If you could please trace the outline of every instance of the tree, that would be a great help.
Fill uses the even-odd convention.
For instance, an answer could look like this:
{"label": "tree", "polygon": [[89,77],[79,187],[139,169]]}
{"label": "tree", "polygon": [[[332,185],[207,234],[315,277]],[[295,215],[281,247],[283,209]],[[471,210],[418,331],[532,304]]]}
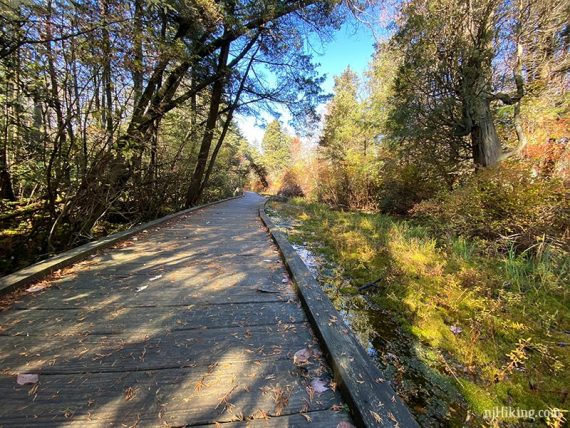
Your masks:
{"label": "tree", "polygon": [[396,48],[403,52],[403,60],[398,71],[393,119],[393,136],[402,140],[411,139],[435,142],[443,136],[442,143],[448,145],[448,151],[458,160],[464,157],[466,148],[476,167],[492,166],[510,154],[505,152],[497,131],[493,109],[496,101],[515,106],[514,119],[520,145],[526,142],[520,126],[520,103],[525,94],[525,84],[531,80],[530,65],[525,65],[524,50],[546,52],[540,37],[532,38],[531,34],[549,33],[550,55],[561,50],[554,41],[560,45],[560,33],[564,28],[568,6],[560,0],[549,0],[547,5],[530,1],[488,0],[477,2],[458,0],[415,0],[403,6],[402,19],[393,42]]}
{"label": "tree", "polygon": [[[3,2],[0,45],[0,174],[2,198],[37,203],[39,215],[22,219],[42,255],[89,240],[112,223],[131,223],[188,206],[236,187],[220,177],[217,161],[231,165],[243,155],[230,149],[235,132],[234,115],[274,110],[278,103],[289,109],[295,120],[315,117],[315,107],[323,100],[311,56],[299,52],[314,31],[324,34],[341,21],[337,0],[247,1],[64,0]],[[226,178],[240,180],[239,174],[228,168]],[[276,79],[266,79],[266,73],[274,74]]]}
{"label": "tree", "polygon": [[325,118],[323,133],[319,143],[322,147],[326,147],[325,153],[332,159],[337,160],[342,160],[346,158],[349,150],[360,150],[364,153],[366,153],[368,142],[366,138],[362,138],[361,127],[360,126],[362,117],[360,104],[358,98],[359,80],[357,75],[348,66],[345,71],[339,76],[335,77],[334,92],[334,97],[327,106],[327,111]]}
{"label": "tree", "polygon": [[262,142],[263,158],[263,163],[271,174],[278,174],[284,170],[291,162],[291,154],[290,150],[291,146],[291,137],[284,132],[279,121],[275,120],[269,123],[265,131]]}

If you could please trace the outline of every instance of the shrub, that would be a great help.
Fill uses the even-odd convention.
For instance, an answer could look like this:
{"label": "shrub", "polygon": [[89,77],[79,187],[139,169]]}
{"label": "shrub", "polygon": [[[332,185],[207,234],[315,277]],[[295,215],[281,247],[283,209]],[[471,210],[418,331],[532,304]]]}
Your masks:
{"label": "shrub", "polygon": [[512,161],[479,172],[468,178],[464,184],[451,192],[440,193],[437,197],[417,204],[411,212],[416,216],[422,218],[441,232],[480,238],[500,243],[503,250],[514,246],[519,252],[526,251],[540,252],[547,245],[568,250],[570,246],[570,198],[569,189],[560,178],[554,177],[533,176],[530,163],[522,161]]}
{"label": "shrub", "polygon": [[294,172],[287,170],[281,179],[281,182],[278,194],[289,198],[292,197],[301,197],[305,195]]}

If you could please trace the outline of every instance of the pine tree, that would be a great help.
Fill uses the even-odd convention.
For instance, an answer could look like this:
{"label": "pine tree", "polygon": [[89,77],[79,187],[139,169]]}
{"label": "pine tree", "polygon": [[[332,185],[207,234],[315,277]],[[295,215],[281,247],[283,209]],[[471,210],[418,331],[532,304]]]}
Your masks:
{"label": "pine tree", "polygon": [[267,127],[262,141],[263,161],[266,167],[270,173],[279,173],[289,165],[291,161],[291,154],[290,149],[291,143],[291,139],[283,130],[278,120],[273,120]]}

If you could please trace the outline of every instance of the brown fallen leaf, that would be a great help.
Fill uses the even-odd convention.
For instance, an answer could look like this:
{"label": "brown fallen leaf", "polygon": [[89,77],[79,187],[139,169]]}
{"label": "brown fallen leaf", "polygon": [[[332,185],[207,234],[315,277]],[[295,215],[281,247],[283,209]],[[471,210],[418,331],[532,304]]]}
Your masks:
{"label": "brown fallen leaf", "polygon": [[308,396],[309,396],[309,401],[312,402],[312,399],[313,401],[315,391],[314,390],[311,386],[307,386],[306,388]]}
{"label": "brown fallen leaf", "polygon": [[135,396],[137,392],[137,389],[132,387],[128,387],[124,392],[125,400],[128,401],[132,400]]}
{"label": "brown fallen leaf", "polygon": [[256,419],[269,420],[270,418],[269,414],[264,410],[262,409],[257,409],[251,416],[251,418],[255,420]]}
{"label": "brown fallen leaf", "polygon": [[274,410],[275,416],[280,416],[285,408],[289,405],[289,397],[291,392],[288,387],[286,390],[280,387],[275,387],[273,390],[273,399],[275,403],[275,408]]}
{"label": "brown fallen leaf", "polygon": [[339,422],[336,428],[356,428],[352,424],[346,421],[343,421]]}
{"label": "brown fallen leaf", "polygon": [[308,348],[303,348],[295,353],[294,356],[294,364],[299,365],[304,365],[308,363],[309,359],[311,356],[311,352]]}
{"label": "brown fallen leaf", "polygon": [[36,384],[39,380],[39,375],[37,374],[31,374],[26,373],[22,374],[18,374],[16,380],[19,385],[34,384]]}
{"label": "brown fallen leaf", "polygon": [[50,283],[46,282],[42,282],[33,285],[27,289],[26,290],[27,292],[32,293],[37,292],[49,287],[50,285]]}
{"label": "brown fallen leaf", "polygon": [[378,423],[382,423],[382,417],[377,413],[373,411],[370,411],[370,412],[372,416],[375,420]]}

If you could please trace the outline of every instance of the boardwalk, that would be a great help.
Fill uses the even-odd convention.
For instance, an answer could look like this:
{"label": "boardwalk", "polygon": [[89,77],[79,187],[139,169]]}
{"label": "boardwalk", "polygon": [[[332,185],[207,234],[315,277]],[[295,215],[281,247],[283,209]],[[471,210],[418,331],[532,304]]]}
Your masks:
{"label": "boardwalk", "polygon": [[[24,294],[0,314],[0,426],[19,426],[30,424],[41,426],[83,425],[106,426],[197,426],[221,423],[228,427],[252,424],[262,426],[302,426],[312,421],[311,426],[336,427],[339,422],[347,419],[338,392],[328,390],[320,394],[307,387],[315,379],[330,380],[330,372],[319,353],[319,348],[275,247],[256,215],[261,197],[250,193],[243,198],[222,203],[188,214],[139,235],[65,270],[62,274],[35,286],[44,289]],[[310,348],[313,355],[305,367],[294,365],[293,354],[304,348]],[[18,385],[17,374],[39,374],[39,383]]]}

